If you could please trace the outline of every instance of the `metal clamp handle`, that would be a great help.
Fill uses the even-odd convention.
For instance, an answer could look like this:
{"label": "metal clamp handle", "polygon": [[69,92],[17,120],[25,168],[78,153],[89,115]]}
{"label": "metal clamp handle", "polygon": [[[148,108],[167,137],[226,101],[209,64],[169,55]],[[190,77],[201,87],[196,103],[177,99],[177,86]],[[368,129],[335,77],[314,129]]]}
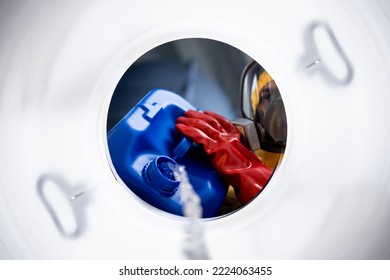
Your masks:
{"label": "metal clamp handle", "polygon": [[[305,55],[304,64],[306,69],[312,69],[316,67],[324,77],[330,82],[341,85],[347,85],[353,80],[354,72],[353,66],[342,47],[329,24],[323,21],[317,21],[309,25],[305,32],[304,37],[306,50]],[[315,32],[320,29],[324,29],[326,33],[336,52],[341,60],[344,64],[346,68],[346,72],[344,76],[337,76],[332,70],[328,64],[327,66],[327,61],[323,60],[321,52],[319,51],[318,44],[315,37]],[[323,67],[317,67],[321,65]]]}
{"label": "metal clamp handle", "polygon": [[[67,182],[60,176],[55,174],[44,174],[38,179],[37,188],[38,195],[53,221],[57,229],[62,236],[66,238],[75,238],[81,235],[85,229],[86,221],[84,210],[86,202],[86,192],[85,188],[75,187],[77,188],[71,188]],[[69,205],[69,209],[74,218],[75,224],[74,228],[67,227],[61,217],[58,207],[52,203],[52,199],[45,191],[50,185],[50,181],[52,187],[56,187],[63,195]],[[82,195],[83,199],[79,200]]]}

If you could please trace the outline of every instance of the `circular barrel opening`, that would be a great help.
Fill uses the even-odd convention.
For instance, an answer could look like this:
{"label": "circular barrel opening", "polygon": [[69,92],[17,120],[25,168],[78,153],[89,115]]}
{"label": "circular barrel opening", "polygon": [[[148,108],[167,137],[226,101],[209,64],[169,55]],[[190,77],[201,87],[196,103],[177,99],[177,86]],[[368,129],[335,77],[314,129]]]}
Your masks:
{"label": "circular barrel opening", "polygon": [[[183,165],[188,173],[190,183],[199,197],[206,217],[215,217],[234,212],[252,201],[266,186],[283,157],[287,136],[287,123],[283,100],[275,81],[261,64],[233,46],[214,40],[194,38],[173,41],[159,46],[147,52],[131,65],[121,78],[112,96],[107,120],[108,142],[113,167],[126,186],[150,204],[165,211],[180,215],[182,206],[179,193],[180,183],[174,177],[170,164]],[[230,180],[226,174],[226,166],[221,168],[212,158],[216,155],[207,154],[204,146],[177,131],[175,124],[178,117],[184,115],[188,109],[213,112],[225,118],[237,131],[240,144],[246,151],[240,155],[246,160],[234,161],[235,155],[230,154],[236,149],[226,149],[224,156],[232,161],[225,163],[239,175],[245,161],[258,160],[258,168],[265,168],[268,177],[256,183],[262,187],[254,192],[247,183],[245,172],[241,172],[241,181]],[[239,200],[244,196],[250,199]],[[245,192],[252,192],[250,197]],[[162,196],[161,200],[155,196]],[[208,207],[214,210],[207,211]]]}

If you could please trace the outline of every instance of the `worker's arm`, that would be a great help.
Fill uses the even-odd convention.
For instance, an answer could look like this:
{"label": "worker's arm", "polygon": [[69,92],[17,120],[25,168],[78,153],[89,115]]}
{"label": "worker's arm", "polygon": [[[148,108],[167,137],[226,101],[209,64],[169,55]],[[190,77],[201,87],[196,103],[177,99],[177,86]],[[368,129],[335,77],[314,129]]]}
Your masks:
{"label": "worker's arm", "polygon": [[258,157],[246,148],[240,141],[240,133],[231,122],[218,114],[207,111],[203,113],[189,109],[184,116],[178,118],[176,126],[177,130],[196,143],[202,146],[214,166],[226,181],[234,187],[237,198],[243,205],[252,200],[255,196],[259,194],[268,181],[272,174],[272,170],[263,164]]}

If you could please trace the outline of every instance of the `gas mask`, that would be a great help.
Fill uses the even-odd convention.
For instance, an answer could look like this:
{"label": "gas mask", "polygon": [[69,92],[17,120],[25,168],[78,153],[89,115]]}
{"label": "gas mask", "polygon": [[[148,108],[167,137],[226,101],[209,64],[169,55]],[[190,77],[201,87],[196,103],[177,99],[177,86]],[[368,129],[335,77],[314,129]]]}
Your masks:
{"label": "gas mask", "polygon": [[234,124],[240,132],[243,137],[244,143],[250,150],[255,151],[259,149],[276,153],[282,153],[285,149],[287,134],[287,123],[284,105],[279,90],[274,81],[264,69],[257,62],[252,62],[244,70],[241,83],[241,103],[242,117],[233,121]]}

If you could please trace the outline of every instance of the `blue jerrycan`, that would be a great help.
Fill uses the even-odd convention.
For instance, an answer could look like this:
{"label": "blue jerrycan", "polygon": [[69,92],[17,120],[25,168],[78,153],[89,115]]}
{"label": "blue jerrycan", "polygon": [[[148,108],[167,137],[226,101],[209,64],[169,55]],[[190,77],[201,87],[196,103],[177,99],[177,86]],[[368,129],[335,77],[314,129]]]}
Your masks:
{"label": "blue jerrycan", "polygon": [[113,165],[117,173],[124,183],[137,195],[148,203],[160,209],[176,215],[182,215],[182,204],[180,200],[178,189],[181,183],[175,180],[171,167],[177,165],[184,165],[190,182],[200,198],[204,218],[216,216],[226,197],[228,186],[211,164],[201,148],[175,130],[176,118],[182,115],[189,109],[197,109],[177,94],[165,90],[157,89],[150,92],[121,119],[108,133],[108,146]]}

